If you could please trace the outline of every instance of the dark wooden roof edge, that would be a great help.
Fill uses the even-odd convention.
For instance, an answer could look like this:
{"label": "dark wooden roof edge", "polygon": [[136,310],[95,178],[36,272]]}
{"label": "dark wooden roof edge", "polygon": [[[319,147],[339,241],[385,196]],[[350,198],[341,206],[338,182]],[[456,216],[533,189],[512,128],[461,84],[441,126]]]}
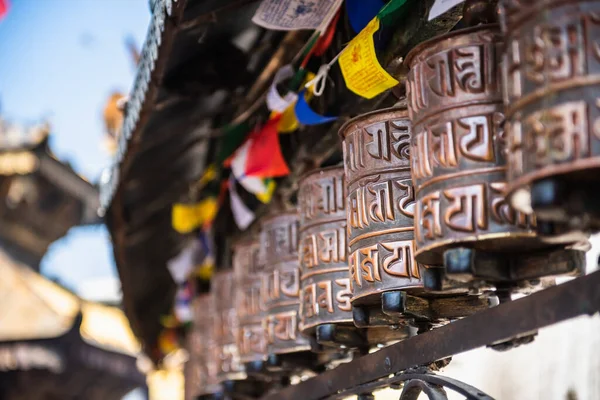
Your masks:
{"label": "dark wooden roof edge", "polygon": [[141,130],[147,119],[157,94],[157,87],[165,69],[167,55],[170,51],[173,39],[177,30],[177,24],[183,15],[187,0],[154,0],[152,4],[152,15],[145,41],[142,48],[141,57],[134,82],[125,111],[125,117],[120,135],[116,154],[106,180],[100,188],[100,212],[102,216],[110,205],[119,184],[119,179],[127,165],[127,161],[130,157],[130,153],[135,150],[136,132]]}

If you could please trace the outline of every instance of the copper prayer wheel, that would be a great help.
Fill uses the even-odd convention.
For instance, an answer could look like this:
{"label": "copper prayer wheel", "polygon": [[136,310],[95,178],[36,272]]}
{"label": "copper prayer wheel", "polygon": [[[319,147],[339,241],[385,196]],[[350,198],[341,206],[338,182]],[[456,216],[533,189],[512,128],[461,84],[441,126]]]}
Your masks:
{"label": "copper prayer wheel", "polygon": [[393,290],[418,291],[422,286],[418,264],[414,261],[414,229],[413,225],[414,193],[410,175],[409,152],[411,129],[406,109],[394,108],[376,111],[359,116],[347,122],[339,131],[343,141],[347,214],[347,234],[349,250],[348,258],[353,306],[368,303],[379,303],[382,292]]}
{"label": "copper prayer wheel", "polygon": [[212,297],[208,294],[204,294],[195,298],[192,303],[192,309],[194,317],[194,322],[193,327],[187,338],[187,348],[189,355],[189,359],[185,367],[185,393],[186,399],[195,399],[199,396],[213,393],[217,393],[220,389],[217,379],[217,356],[213,334],[213,328],[210,311],[212,308]]}
{"label": "copper prayer wheel", "polygon": [[235,299],[239,330],[237,335],[240,360],[244,364],[263,361],[267,359],[266,339],[263,324],[266,316],[261,287],[262,285],[265,265],[259,258],[260,245],[258,239],[254,240],[243,240],[233,245],[233,263],[237,289],[235,295]]}
{"label": "copper prayer wheel", "polygon": [[540,219],[562,222],[573,216],[580,216],[574,225],[578,227],[588,225],[598,230],[599,209],[597,205],[600,164],[600,58],[598,43],[600,32],[600,3],[596,1],[522,0],[500,0],[502,28],[506,36],[506,47],[504,63],[504,86],[508,140],[508,199],[515,208],[527,213],[534,211]]}
{"label": "copper prayer wheel", "polygon": [[348,274],[346,228],[346,215],[344,181],[344,167],[340,166],[316,170],[300,178],[298,195],[300,212],[300,299],[300,330],[306,334],[315,335],[315,328],[327,324],[343,324],[353,326],[350,282]]}
{"label": "copper prayer wheel", "polygon": [[238,320],[235,305],[235,295],[234,274],[232,270],[217,272],[213,277],[211,283],[211,295],[213,300],[214,314],[213,323],[213,333],[218,354],[217,363],[217,378],[219,382],[232,381],[246,378],[243,366],[240,361],[239,351],[237,345],[236,336],[239,330],[238,325]]}
{"label": "copper prayer wheel", "polygon": [[407,92],[410,119],[413,124],[413,135],[411,143],[411,169],[416,198],[415,223],[416,260],[427,265],[443,265],[457,280],[468,281],[474,276],[490,281],[510,282],[536,279],[544,276],[577,273],[582,265],[582,253],[561,248],[542,241],[535,231],[536,218],[511,208],[504,196],[507,186],[506,146],[500,72],[500,61],[503,44],[498,25],[482,25],[449,33],[420,44],[409,53],[406,61],[411,69],[407,79]]}
{"label": "copper prayer wheel", "polygon": [[481,249],[506,251],[506,250],[539,248],[541,244],[535,232],[533,219],[509,207],[504,198],[506,179],[505,135],[502,126],[504,120],[500,73],[502,41],[498,25],[484,25],[450,33],[423,43],[412,50],[406,60],[410,68],[407,81],[407,91],[410,119],[413,124],[413,135],[411,143],[411,167],[416,196],[415,219],[416,258],[419,262],[437,265],[442,264],[444,250],[465,245]]}
{"label": "copper prayer wheel", "polygon": [[311,350],[309,340],[301,334],[299,329],[300,283],[300,268],[298,260],[298,227],[299,217],[297,212],[284,212],[266,218],[262,223],[261,241],[264,246],[264,255],[267,268],[263,283],[264,304],[266,309],[265,328],[268,353],[278,355]]}

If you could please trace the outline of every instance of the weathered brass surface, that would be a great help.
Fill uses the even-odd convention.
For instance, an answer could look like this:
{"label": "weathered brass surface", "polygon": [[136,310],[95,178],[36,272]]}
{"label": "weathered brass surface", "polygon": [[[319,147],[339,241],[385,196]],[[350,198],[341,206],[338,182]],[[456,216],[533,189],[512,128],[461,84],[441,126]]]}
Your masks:
{"label": "weathered brass surface", "polygon": [[309,340],[300,333],[299,327],[300,285],[300,269],[298,257],[298,227],[299,217],[297,212],[284,212],[267,218],[262,222],[261,243],[264,248],[266,271],[263,282],[264,305],[266,309],[265,328],[268,353],[276,355],[310,350]]}
{"label": "weathered brass surface", "polygon": [[527,251],[543,246],[534,230],[535,222],[533,218],[511,208],[505,200],[506,180],[506,159],[504,123],[500,70],[501,52],[503,44],[498,25],[484,25],[447,34],[419,45],[409,53],[407,60],[410,70],[407,81],[407,92],[410,119],[413,125],[413,135],[411,143],[411,169],[416,196],[415,219],[416,260],[429,265],[442,265],[444,251],[452,247],[465,246],[481,250],[510,251],[518,250]]}
{"label": "weathered brass surface", "polygon": [[340,166],[316,170],[306,175],[300,180],[298,194],[300,213],[299,235],[300,239],[300,299],[300,330],[311,334],[316,326],[329,323],[353,325],[352,319],[351,294],[347,260],[346,219],[344,180],[344,168]]}
{"label": "weathered brass surface", "polygon": [[234,274],[232,270],[218,272],[212,277],[211,293],[214,310],[211,314],[213,315],[213,333],[218,354],[217,361],[217,378],[219,382],[243,379],[246,377],[243,366],[240,361],[239,351],[237,345],[236,336],[239,330],[237,314],[235,308],[235,285]]}
{"label": "weathered brass surface", "polygon": [[[564,179],[571,188],[596,193],[600,163],[600,51],[598,39],[600,35],[600,3],[596,1],[522,0],[500,0],[499,5],[503,30],[506,35],[506,50],[504,62],[504,99],[506,107],[508,142],[508,198],[514,207],[528,213],[532,213],[531,184],[547,178]],[[594,203],[595,199],[586,198],[582,201]],[[577,211],[588,206],[578,204]]]}
{"label": "weathered brass surface", "polygon": [[238,323],[237,343],[241,362],[246,363],[257,361],[263,361],[267,359],[267,355],[265,331],[263,324],[266,316],[266,311],[262,294],[262,285],[265,265],[259,257],[260,247],[259,239],[254,240],[245,240],[235,244],[233,250],[233,261],[236,283],[235,300]]}
{"label": "weathered brass surface", "polygon": [[213,326],[210,311],[212,308],[212,299],[210,294],[204,294],[195,298],[192,303],[192,308],[194,319],[193,327],[187,338],[187,347],[189,354],[189,360],[186,364],[185,375],[185,386],[186,398],[192,399],[204,394],[214,393],[218,391],[219,387],[217,379],[217,359],[218,355],[216,351],[215,339],[213,336]]}
{"label": "weathered brass surface", "polygon": [[422,285],[418,266],[414,259],[414,229],[413,225],[414,193],[410,176],[409,153],[411,130],[406,109],[394,108],[365,114],[348,121],[340,130],[343,143],[347,213],[347,225],[349,252],[348,259],[353,305],[380,302],[381,293],[387,291],[420,288]]}

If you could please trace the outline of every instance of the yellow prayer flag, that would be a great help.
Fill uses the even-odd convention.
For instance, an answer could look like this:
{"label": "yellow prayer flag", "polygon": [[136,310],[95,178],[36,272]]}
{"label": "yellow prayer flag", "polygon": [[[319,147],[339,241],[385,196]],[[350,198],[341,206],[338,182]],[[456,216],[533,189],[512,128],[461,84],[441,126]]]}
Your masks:
{"label": "yellow prayer flag", "polygon": [[276,187],[276,182],[272,179],[268,181],[268,183],[266,189],[263,193],[259,193],[255,195],[262,203],[266,204],[270,203],[271,199]]}
{"label": "yellow prayer flag", "polygon": [[207,222],[212,221],[215,217],[218,211],[218,199],[211,197],[203,200],[195,204],[184,204],[178,203],[172,206],[172,227],[178,232],[184,234],[191,232]]}
{"label": "yellow prayer flag", "polygon": [[294,102],[283,112],[280,121],[278,122],[277,131],[280,133],[289,133],[294,131],[299,128],[299,123],[296,117],[295,112],[295,106],[296,102]]}
{"label": "yellow prayer flag", "polygon": [[209,281],[212,276],[214,272],[214,261],[212,259],[205,261],[202,265],[198,266],[195,272],[195,275],[199,278],[205,281]]}
{"label": "yellow prayer flag", "polygon": [[215,179],[217,175],[217,170],[215,165],[213,164],[212,164],[207,167],[199,181],[198,185],[201,189],[202,188],[211,181],[215,180]]}
{"label": "yellow prayer flag", "polygon": [[376,54],[374,44],[373,35],[380,27],[379,19],[376,16],[355,38],[351,40],[340,56],[339,63],[344,79],[349,90],[364,98],[370,99],[383,92],[397,85],[399,82],[386,72],[379,63]]}

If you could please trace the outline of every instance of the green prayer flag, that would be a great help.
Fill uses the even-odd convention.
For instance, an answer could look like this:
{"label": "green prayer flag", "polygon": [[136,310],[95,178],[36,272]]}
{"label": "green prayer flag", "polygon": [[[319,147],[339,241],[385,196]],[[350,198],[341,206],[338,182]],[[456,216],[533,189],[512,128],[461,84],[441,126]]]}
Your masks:
{"label": "green prayer flag", "polygon": [[404,6],[410,1],[408,0],[391,0],[381,9],[377,15],[377,17],[383,25],[392,25],[396,19],[404,13],[406,9]]}
{"label": "green prayer flag", "polygon": [[235,151],[243,142],[251,128],[246,121],[237,125],[224,127],[224,134],[220,141],[216,156],[215,163],[220,166],[227,158],[232,155]]}

